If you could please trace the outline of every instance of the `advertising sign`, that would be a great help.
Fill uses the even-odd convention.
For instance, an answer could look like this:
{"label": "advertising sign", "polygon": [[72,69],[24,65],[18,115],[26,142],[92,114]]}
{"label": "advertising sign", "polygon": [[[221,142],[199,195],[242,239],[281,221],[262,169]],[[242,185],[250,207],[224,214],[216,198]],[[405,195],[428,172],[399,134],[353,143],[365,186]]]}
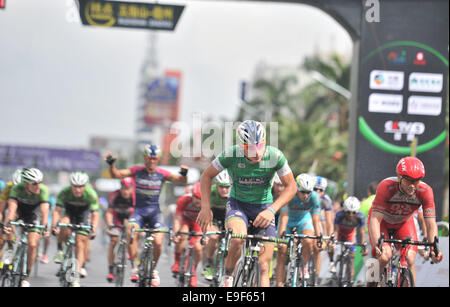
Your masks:
{"label": "advertising sign", "polygon": [[98,171],[100,168],[101,159],[99,151],[61,149],[37,147],[16,146],[0,145],[0,165],[19,167],[35,167],[44,170],[67,171],[84,171],[89,172]]}
{"label": "advertising sign", "polygon": [[79,0],[80,17],[84,25],[103,27],[119,27],[158,30],[164,30],[173,31],[175,28],[184,9],[183,5],[170,5],[158,3],[121,2],[117,1],[91,0]]}
{"label": "advertising sign", "polygon": [[[444,184],[444,147],[447,136],[445,123],[447,96],[449,26],[448,13],[449,1],[384,1],[380,3],[380,22],[368,22],[363,18],[361,32],[361,39],[359,47],[359,59],[358,85],[351,90],[354,97],[353,121],[355,126],[351,131],[351,143],[349,147],[349,184],[350,192],[360,198],[365,197],[368,184],[372,181],[380,181],[386,177],[395,176],[395,167],[400,158],[412,154],[411,143],[417,139],[416,156],[424,162],[426,170],[424,181],[433,188],[438,217],[442,208]],[[400,23],[399,16],[405,21]]]}

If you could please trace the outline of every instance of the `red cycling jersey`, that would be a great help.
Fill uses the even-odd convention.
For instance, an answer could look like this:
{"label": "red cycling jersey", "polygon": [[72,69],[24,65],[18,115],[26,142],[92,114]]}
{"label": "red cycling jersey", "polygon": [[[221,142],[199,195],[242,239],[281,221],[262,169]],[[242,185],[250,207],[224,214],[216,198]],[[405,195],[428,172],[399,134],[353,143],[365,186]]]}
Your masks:
{"label": "red cycling jersey", "polygon": [[383,180],[378,186],[375,199],[373,200],[372,211],[383,213],[383,220],[390,224],[396,225],[405,223],[414,213],[418,208],[422,206],[424,215],[424,218],[434,218],[436,217],[433,191],[431,187],[424,182],[420,182],[414,195],[410,197],[399,190],[399,183],[397,177],[391,177]]}
{"label": "red cycling jersey", "polygon": [[201,232],[201,229],[196,220],[201,208],[200,202],[198,205],[194,205],[192,201],[192,194],[187,194],[180,197],[177,201],[177,205],[176,214],[183,216],[182,223],[189,225],[189,230],[197,232]]}
{"label": "red cycling jersey", "polygon": [[[380,232],[385,234],[384,238],[388,238],[388,233],[390,229],[395,230],[394,239],[405,239],[405,237],[411,237],[412,240],[417,240],[417,235],[413,215],[422,206],[424,218],[436,218],[433,192],[432,188],[424,182],[420,182],[414,195],[410,197],[399,190],[399,182],[397,177],[391,177],[383,180],[378,186],[375,199],[369,213],[369,225],[373,211],[379,212],[383,214],[383,219],[380,225]],[[375,247],[376,242],[373,242],[369,231],[369,237],[372,247]],[[408,246],[412,249],[417,252],[417,246]],[[375,256],[375,249],[372,249],[372,255]]]}

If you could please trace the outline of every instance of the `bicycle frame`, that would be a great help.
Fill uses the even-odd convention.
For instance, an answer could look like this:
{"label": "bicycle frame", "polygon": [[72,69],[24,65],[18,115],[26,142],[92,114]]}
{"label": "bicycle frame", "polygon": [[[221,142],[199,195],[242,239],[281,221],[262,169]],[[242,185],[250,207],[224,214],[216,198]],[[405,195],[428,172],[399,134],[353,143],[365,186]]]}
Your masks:
{"label": "bicycle frame", "polygon": [[119,226],[112,226],[120,230],[120,237],[117,245],[113,264],[115,268],[116,274],[115,283],[117,287],[123,287],[124,274],[126,267],[126,261],[127,239],[127,235],[125,226],[123,224]]}
{"label": "bicycle frame", "polygon": [[76,249],[76,230],[92,231],[92,226],[88,225],[80,225],[59,223],[58,222],[57,227],[66,227],[71,229],[71,233],[69,237],[66,241],[66,248],[64,253],[64,257],[60,267],[59,276],[59,280],[62,287],[68,287],[72,281],[76,279],[78,274],[77,270]]}
{"label": "bicycle frame", "polygon": [[187,235],[187,239],[188,243],[183,253],[183,259],[179,262],[183,265],[180,266],[180,272],[178,276],[178,285],[181,287],[186,287],[190,286],[191,279],[194,274],[193,267],[195,262],[194,255],[194,245],[193,238],[203,236],[202,234],[195,232],[178,232],[177,235]]}
{"label": "bicycle frame", "polygon": [[[135,232],[145,233],[144,245],[143,249],[141,253],[141,258],[139,272],[139,279],[137,285],[139,287],[151,287],[151,282],[153,275],[154,268],[156,264],[153,258],[153,243],[154,239],[153,234],[158,233],[169,233],[169,230],[159,229],[148,229],[146,228],[142,229],[138,229],[132,228],[131,237],[131,243],[133,239]],[[170,245],[170,239],[169,242]]]}
{"label": "bicycle frame", "polygon": [[[225,270],[224,266],[225,258],[227,257],[228,251],[229,246],[231,238],[232,231],[233,230],[229,229],[226,231],[208,232],[204,234],[204,237],[211,235],[219,235],[219,242],[216,254],[213,270],[213,275],[212,286],[218,287],[221,280]],[[202,237],[202,245],[204,245]]]}

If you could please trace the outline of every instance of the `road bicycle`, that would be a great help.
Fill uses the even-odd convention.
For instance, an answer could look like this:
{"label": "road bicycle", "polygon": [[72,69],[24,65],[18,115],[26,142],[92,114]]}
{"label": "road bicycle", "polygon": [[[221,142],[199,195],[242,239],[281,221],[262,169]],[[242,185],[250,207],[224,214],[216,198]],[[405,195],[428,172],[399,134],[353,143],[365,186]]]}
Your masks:
{"label": "road bicycle", "polygon": [[[232,231],[233,230],[229,229],[225,231],[208,232],[204,234],[204,237],[212,235],[219,235],[218,245],[213,267],[213,275],[211,283],[211,287],[218,287],[221,281],[224,274],[225,268],[225,259],[228,254],[229,245],[231,240]],[[204,240],[202,237],[202,245],[204,244]]]}
{"label": "road bicycle", "polygon": [[192,276],[195,274],[194,269],[195,258],[194,241],[195,237],[202,237],[203,235],[202,233],[198,233],[194,231],[189,232],[177,232],[177,235],[186,235],[188,243],[187,246],[182,253],[180,259],[180,272],[174,275],[177,279],[177,287],[189,287],[191,283]]}
{"label": "road bicycle", "polygon": [[46,229],[46,226],[36,224],[32,224],[20,222],[10,222],[10,225],[17,226],[22,228],[22,235],[20,240],[17,244],[14,254],[12,262],[4,273],[2,279],[2,287],[19,287],[21,284],[24,278],[28,277],[27,271],[28,251],[28,233],[32,231],[37,231]]}
{"label": "road bicycle", "polygon": [[256,235],[248,234],[249,235],[232,234],[231,238],[241,239],[245,240],[245,244],[243,247],[243,256],[239,261],[237,267],[233,287],[260,287],[260,274],[259,253],[264,242],[277,243],[275,244],[283,243],[287,244],[286,240],[260,235],[260,233],[265,229],[255,228],[251,225],[248,230],[249,233],[257,233]]}
{"label": "road bicycle", "polygon": [[79,276],[78,269],[78,262],[76,258],[76,233],[79,232],[85,233],[84,232],[90,233],[92,229],[91,225],[78,224],[74,224],[58,223],[57,228],[64,227],[71,229],[71,233],[65,244],[65,249],[63,253],[63,259],[60,266],[57,276],[59,278],[59,282],[62,287],[70,287],[73,282],[77,281]]}
{"label": "road bicycle", "polygon": [[[292,234],[283,234],[282,238],[287,240],[288,249],[287,256],[287,275],[286,286],[291,287],[314,287],[316,278],[316,267],[314,255],[311,253],[307,264],[305,261],[303,255],[303,245],[302,240],[309,239],[317,240],[317,244],[321,245],[322,240],[329,239],[329,237],[304,235],[296,233],[296,228],[293,228]],[[304,274],[306,268],[309,275]]]}
{"label": "road bicycle", "polygon": [[357,247],[361,247],[363,252],[366,250],[367,244],[366,242],[359,244],[349,241],[337,241],[333,243],[341,246],[341,253],[337,256],[336,260],[335,265],[338,269],[337,269],[336,273],[332,273],[332,279],[336,280],[338,287],[352,287],[353,285],[352,273],[353,269],[353,264],[352,249]]}
{"label": "road bicycle", "polygon": [[[154,260],[154,248],[153,244],[154,238],[153,234],[158,233],[169,233],[172,231],[160,228],[154,229],[147,228],[137,229],[133,226],[131,233],[130,244],[132,244],[135,233],[145,233],[143,244],[143,248],[140,255],[139,270],[139,274],[137,286],[140,287],[152,287],[151,281],[153,278],[154,271],[156,264]],[[170,239],[169,242],[170,245]]]}
{"label": "road bicycle", "polygon": [[439,252],[438,245],[438,237],[434,237],[434,242],[430,243],[425,241],[412,241],[410,237],[406,237],[402,240],[397,239],[393,239],[396,230],[389,229],[388,232],[389,239],[384,238],[385,234],[382,232],[378,242],[378,248],[382,250],[383,243],[390,243],[393,253],[395,250],[395,245],[400,245],[400,255],[394,254],[387,264],[384,269],[380,285],[386,287],[414,287],[414,283],[413,276],[407,265],[407,254],[409,245],[432,247],[436,256]]}
{"label": "road bicycle", "polygon": [[127,234],[125,226],[123,224],[118,226],[114,225],[110,228],[120,230],[120,234],[116,236],[120,238],[116,246],[114,255],[114,263],[113,261],[114,269],[114,275],[115,283],[116,287],[123,287],[125,271],[126,270],[127,250]]}

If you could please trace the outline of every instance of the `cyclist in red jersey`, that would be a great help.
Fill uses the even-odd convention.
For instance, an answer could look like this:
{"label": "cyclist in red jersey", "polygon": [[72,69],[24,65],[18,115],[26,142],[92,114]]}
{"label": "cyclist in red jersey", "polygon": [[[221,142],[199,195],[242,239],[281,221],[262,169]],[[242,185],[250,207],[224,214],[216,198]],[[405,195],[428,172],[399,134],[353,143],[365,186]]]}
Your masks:
{"label": "cyclist in red jersey", "polygon": [[[417,235],[413,217],[413,213],[422,206],[426,225],[428,231],[427,238],[429,242],[434,242],[434,238],[438,233],[436,219],[434,197],[432,187],[421,181],[425,175],[425,169],[422,162],[418,158],[412,157],[404,157],[398,163],[396,169],[397,177],[389,177],[380,182],[378,186],[375,199],[369,213],[368,223],[369,225],[369,236],[372,247],[372,255],[379,260],[380,273],[392,256],[393,252],[389,244],[384,244],[381,251],[377,245],[382,232],[388,239],[388,230],[395,230],[394,238],[402,240],[409,236],[413,240],[417,240]],[[407,264],[413,275],[414,284],[416,280],[415,263],[415,259],[417,251],[417,246],[409,246],[407,256]],[[439,263],[442,259],[442,252],[437,255],[431,250],[431,256],[433,263]],[[377,284],[369,283],[368,286],[373,286]]]}
{"label": "cyclist in red jersey", "polygon": [[[193,186],[190,193],[182,196],[177,200],[177,206],[173,229],[175,235],[173,240],[176,244],[175,251],[175,262],[172,268],[172,273],[179,273],[180,258],[187,240],[187,235],[176,236],[177,232],[188,232],[193,231],[200,234],[202,233],[200,226],[197,224],[196,220],[201,208],[201,203],[200,182],[196,182]],[[203,250],[200,241],[200,237],[193,237],[192,239],[194,243],[194,261],[193,274],[190,286],[195,288],[197,285],[197,275],[196,271],[198,265],[202,259],[202,254]]]}

